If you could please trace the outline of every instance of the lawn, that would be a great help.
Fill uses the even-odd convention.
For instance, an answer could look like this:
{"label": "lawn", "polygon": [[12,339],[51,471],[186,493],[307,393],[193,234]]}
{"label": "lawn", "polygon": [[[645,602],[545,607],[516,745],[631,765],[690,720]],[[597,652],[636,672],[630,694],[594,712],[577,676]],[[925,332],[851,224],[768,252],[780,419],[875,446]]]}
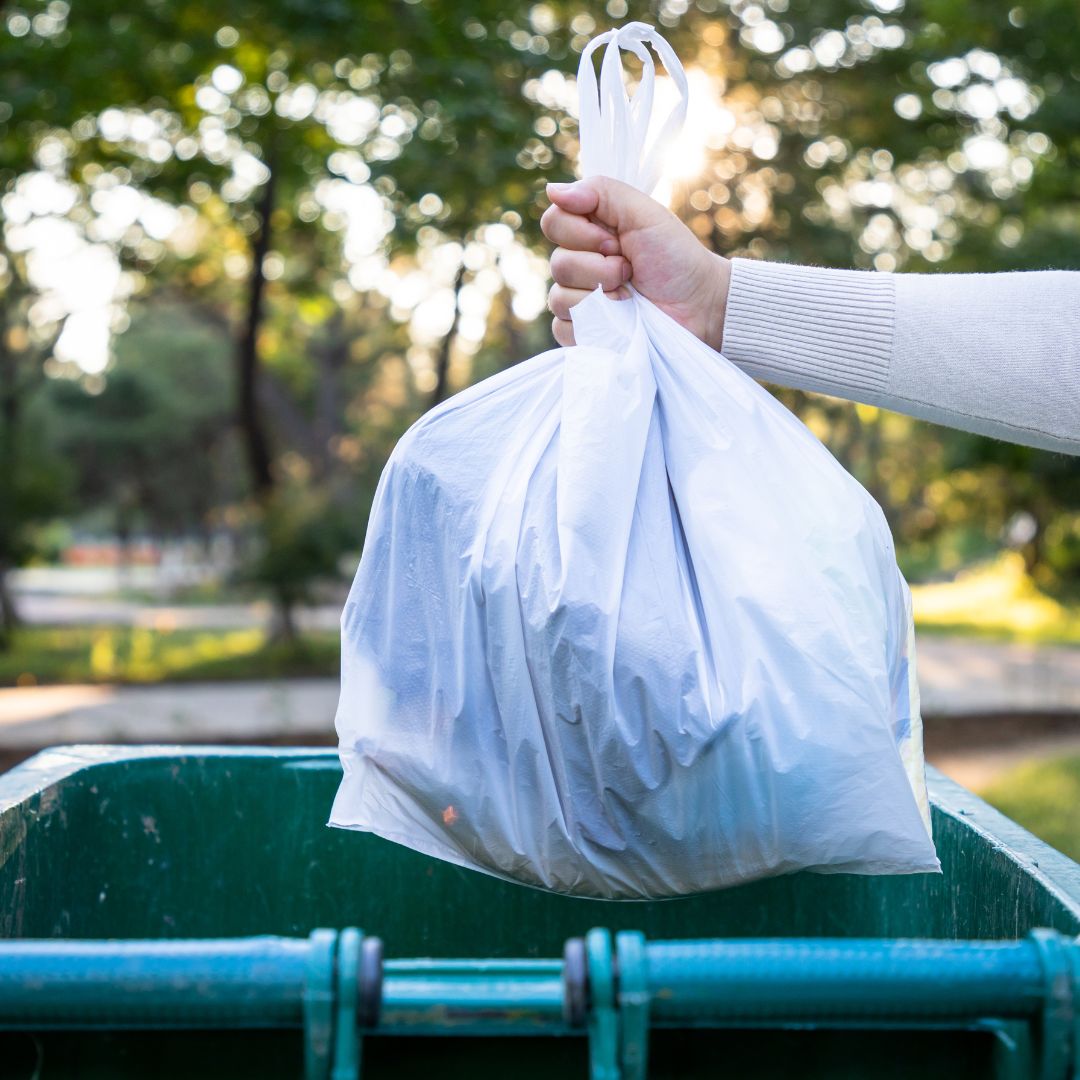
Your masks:
{"label": "lawn", "polygon": [[1022,558],[1017,553],[1007,553],[989,562],[980,564],[960,573],[952,581],[911,586],[916,626],[923,633],[1047,644],[1080,645],[1080,596],[1070,595],[1053,596],[1040,589],[1025,572]]}
{"label": "lawn", "polygon": [[1026,763],[1006,773],[980,794],[987,801],[1042,839],[1075,860],[1080,861],[1080,756],[1069,756],[1046,761]]}
{"label": "lawn", "polygon": [[0,654],[0,686],[27,686],[64,683],[142,683],[226,679],[261,679],[277,677],[336,676],[339,669],[339,645],[336,633],[306,634],[292,642],[272,642],[262,629],[216,630],[160,630],[138,627],[27,627],[17,630],[12,648]]}

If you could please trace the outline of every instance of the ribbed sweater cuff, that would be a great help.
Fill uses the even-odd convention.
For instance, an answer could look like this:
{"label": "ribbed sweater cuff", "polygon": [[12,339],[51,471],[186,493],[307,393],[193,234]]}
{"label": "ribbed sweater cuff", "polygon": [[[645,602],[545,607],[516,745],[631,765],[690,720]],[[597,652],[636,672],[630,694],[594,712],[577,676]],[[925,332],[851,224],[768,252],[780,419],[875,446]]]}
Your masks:
{"label": "ribbed sweater cuff", "polygon": [[895,286],[892,274],[826,269],[735,258],[732,267],[722,344],[722,354],[755,377],[787,386],[849,396],[860,391],[882,393],[887,387],[893,346],[895,311]]}

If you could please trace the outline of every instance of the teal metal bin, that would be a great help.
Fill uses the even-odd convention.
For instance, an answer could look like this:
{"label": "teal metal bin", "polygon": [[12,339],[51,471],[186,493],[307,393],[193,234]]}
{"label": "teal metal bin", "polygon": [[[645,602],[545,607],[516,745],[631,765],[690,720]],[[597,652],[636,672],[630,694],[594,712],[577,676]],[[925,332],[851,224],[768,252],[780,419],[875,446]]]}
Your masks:
{"label": "teal metal bin", "polygon": [[341,771],[334,751],[199,747],[68,747],[44,752],[0,778],[0,943],[0,1076],[147,1076],[488,1076],[699,1077],[1072,1077],[1076,1071],[1080,988],[1080,867],[940,775],[930,774],[935,837],[944,873],[888,878],[799,874],[692,898],[628,904],[572,899],[512,885],[428,858],[374,837],[325,826]]}

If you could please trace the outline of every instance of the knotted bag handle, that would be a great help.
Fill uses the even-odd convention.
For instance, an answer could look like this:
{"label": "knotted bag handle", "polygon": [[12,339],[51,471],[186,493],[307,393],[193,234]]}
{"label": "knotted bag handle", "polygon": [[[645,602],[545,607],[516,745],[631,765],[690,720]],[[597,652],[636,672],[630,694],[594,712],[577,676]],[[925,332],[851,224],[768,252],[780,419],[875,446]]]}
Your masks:
{"label": "knotted bag handle", "polygon": [[[650,195],[660,181],[665,155],[685,123],[688,105],[688,81],[683,67],[671,46],[653,27],[641,22],[632,22],[594,37],[582,52],[578,73],[580,108],[580,164],[582,177],[606,175],[630,184]],[[654,60],[645,43],[652,44],[679,91],[680,99],[650,144],[646,146],[653,104],[656,72]],[[632,99],[628,97],[622,81],[621,49],[632,52],[643,62],[642,79]],[[602,61],[599,87],[593,63],[593,54],[602,45],[608,45]]]}

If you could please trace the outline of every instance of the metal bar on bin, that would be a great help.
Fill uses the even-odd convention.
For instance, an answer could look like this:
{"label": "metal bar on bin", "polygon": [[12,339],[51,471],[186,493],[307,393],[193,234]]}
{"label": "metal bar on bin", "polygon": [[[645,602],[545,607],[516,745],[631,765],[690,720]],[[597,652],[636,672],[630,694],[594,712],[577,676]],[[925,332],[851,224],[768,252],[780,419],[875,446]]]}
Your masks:
{"label": "metal bar on bin", "polygon": [[307,939],[253,937],[238,939],[136,941],[20,940],[0,942],[0,1028],[223,1028],[302,1027],[303,998],[311,946]]}
{"label": "metal bar on bin", "polygon": [[567,1034],[571,1031],[563,1017],[563,995],[562,962],[555,960],[467,960],[384,960],[381,1011],[378,1033],[515,1035]]}
{"label": "metal bar on bin", "polygon": [[336,989],[334,1045],[331,1080],[356,1080],[360,1072],[361,1050],[362,1042],[358,1020],[360,1005],[361,960],[363,936],[359,930],[348,927],[339,934],[335,984]]}
{"label": "metal bar on bin", "polygon": [[310,936],[307,976],[303,992],[305,1063],[305,1080],[329,1080],[333,1047],[334,1027],[335,969],[338,935],[336,931],[316,928]]}
{"label": "metal bar on bin", "polygon": [[730,1024],[740,1021],[916,1020],[937,1021],[985,1016],[1030,1017],[1041,1012],[1046,996],[1039,951],[1032,941],[956,941],[831,939],[779,940],[746,939],[655,942],[646,945],[654,1025]]}
{"label": "metal bar on bin", "polygon": [[598,928],[590,931],[585,940],[588,976],[588,1026],[590,1073],[591,1080],[621,1080],[621,1070],[618,1057],[619,1017],[617,1009],[615,960],[610,931]]}
{"label": "metal bar on bin", "polygon": [[[1073,1053],[1080,1055],[1080,1045],[1073,1045],[1080,1021],[1076,1015],[1080,1005],[1080,970],[1076,971],[1076,978],[1074,983],[1074,964],[1069,950],[1060,935],[1048,930],[1036,929],[1029,934],[1029,939],[1037,950],[1041,964],[1044,982],[1044,1000],[1041,1015],[1042,1022],[1039,1037],[1041,1060],[1041,1080],[1048,1080],[1067,1073]],[[1080,1059],[1073,1063],[1080,1078]]]}
{"label": "metal bar on bin", "polygon": [[623,931],[616,934],[615,942],[618,989],[619,1031],[621,1080],[646,1080],[647,1070],[651,995],[648,984],[648,962],[645,936],[638,931]]}
{"label": "metal bar on bin", "polygon": [[270,937],[190,941],[0,941],[0,1029],[304,1027],[309,1077],[358,1075],[360,1035],[562,1035],[589,1032],[593,1076],[622,1080],[645,1074],[648,1027],[727,1027],[796,1024],[967,1027],[986,1021],[1024,1021],[1035,1036],[1041,1080],[1064,1080],[1080,1068],[1080,944],[1047,930],[1017,942],[822,939],[647,941],[639,934],[621,933],[613,950],[610,933],[596,929],[579,945],[567,943],[566,960],[382,960],[377,939],[363,939],[357,931],[317,931],[307,940]]}

